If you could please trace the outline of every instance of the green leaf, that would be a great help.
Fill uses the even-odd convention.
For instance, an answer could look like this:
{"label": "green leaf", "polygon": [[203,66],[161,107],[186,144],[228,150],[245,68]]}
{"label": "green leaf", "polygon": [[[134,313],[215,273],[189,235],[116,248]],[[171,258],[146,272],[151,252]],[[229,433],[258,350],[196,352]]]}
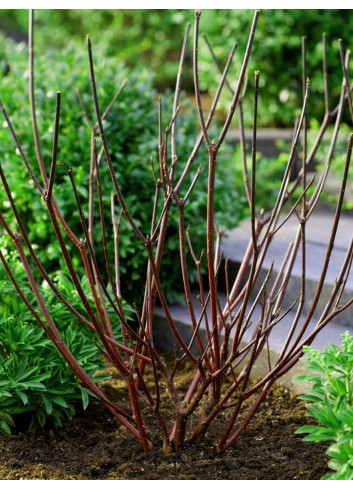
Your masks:
{"label": "green leaf", "polygon": [[341,473],[337,479],[338,480],[353,480],[353,467],[352,469],[349,465],[344,471],[345,472]]}
{"label": "green leaf", "polygon": [[89,391],[85,388],[81,386],[80,386],[82,402],[84,411],[86,409],[89,403]]}
{"label": "green leaf", "polygon": [[34,372],[38,371],[39,366],[35,366],[35,367],[30,368],[21,374],[16,376],[16,380],[19,382],[31,376]]}
{"label": "green leaf", "polygon": [[51,402],[50,401],[46,396],[42,395],[41,397],[43,401],[46,413],[49,415],[52,413],[53,407]]}
{"label": "green leaf", "polygon": [[304,395],[298,396],[299,399],[312,402],[321,402],[324,398],[324,396],[317,394],[308,394]]}
{"label": "green leaf", "polygon": [[60,406],[67,409],[68,405],[64,399],[60,396],[54,395],[55,396],[50,396],[50,399],[52,403]]}
{"label": "green leaf", "polygon": [[1,390],[0,393],[0,398],[3,397],[12,397],[11,393],[7,391]]}
{"label": "green leaf", "polygon": [[322,378],[317,374],[309,374],[305,375],[297,377],[297,379],[300,379],[306,382],[316,382],[320,380]]}
{"label": "green leaf", "polygon": [[25,382],[20,383],[27,389],[31,389],[46,390],[46,386],[42,383],[40,382],[36,382],[29,381]]}
{"label": "green leaf", "polygon": [[349,427],[349,428],[353,435],[353,407],[351,406],[345,409],[342,409],[338,412],[337,413],[338,418]]}
{"label": "green leaf", "polygon": [[67,408],[65,412],[69,420],[73,420],[72,419],[75,414],[75,410],[72,404],[68,403],[67,406]]}
{"label": "green leaf", "polygon": [[25,405],[28,404],[29,400],[28,402],[28,396],[23,392],[19,390],[16,390],[16,394],[20,397],[22,401]]}
{"label": "green leaf", "polygon": [[312,425],[306,425],[299,428],[295,431],[295,434],[303,434],[316,432],[318,430],[318,426]]}
{"label": "green leaf", "polygon": [[15,379],[18,381],[25,373],[28,361],[28,357],[26,356],[24,357],[23,357],[19,365],[18,370],[17,370]]}
{"label": "green leaf", "polygon": [[43,409],[39,409],[37,413],[37,417],[40,425],[42,427],[44,427],[47,418],[46,414]]}
{"label": "green leaf", "polygon": [[304,442],[305,441],[311,442],[309,441],[316,442],[331,441],[335,439],[335,433],[330,432],[324,433],[317,432],[309,435],[304,438]]}
{"label": "green leaf", "polygon": [[[111,379],[112,376],[108,374],[103,374],[93,375],[94,372],[92,372],[92,379],[95,383],[99,382],[103,380],[107,380]],[[89,393],[92,395],[93,395],[93,393]]]}
{"label": "green leaf", "polygon": [[11,435],[11,431],[10,427],[6,422],[1,419],[0,420],[0,432],[7,436]]}
{"label": "green leaf", "polygon": [[307,378],[309,374],[304,374],[300,375],[294,378],[294,382],[304,382],[308,380]]}
{"label": "green leaf", "polygon": [[55,426],[60,427],[62,427],[62,413],[59,411],[55,409],[53,409],[51,416],[51,420],[54,422]]}
{"label": "green leaf", "polygon": [[1,419],[7,423],[9,425],[13,427],[15,426],[15,423],[13,418],[9,413],[2,410],[0,410],[0,419]]}

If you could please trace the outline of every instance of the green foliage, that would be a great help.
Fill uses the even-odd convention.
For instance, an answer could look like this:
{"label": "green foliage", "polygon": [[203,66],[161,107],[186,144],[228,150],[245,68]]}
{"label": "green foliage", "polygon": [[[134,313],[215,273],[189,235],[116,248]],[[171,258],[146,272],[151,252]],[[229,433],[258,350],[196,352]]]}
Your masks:
{"label": "green foliage", "polygon": [[[262,207],[266,210],[271,209],[276,200],[286,166],[288,162],[290,151],[290,142],[283,140],[278,140],[277,147],[279,152],[277,156],[269,157],[257,152],[256,169],[256,209],[259,213]],[[332,209],[337,205],[341,180],[346,159],[348,141],[351,128],[342,123],[341,129],[330,164],[330,172],[327,177],[325,186],[321,196],[321,203],[329,205]],[[329,128],[316,152],[313,164],[308,169],[307,181],[314,179],[312,185],[307,192],[308,199],[312,194],[318,182],[318,175],[313,174],[323,171],[329,150],[333,131]],[[241,146],[237,146],[234,153],[236,180],[236,190],[241,196],[242,190]],[[343,205],[344,210],[353,210],[353,197],[352,172],[350,169]],[[302,149],[299,145],[292,170],[292,179],[297,176],[302,164]],[[318,128],[316,123],[308,133],[308,145],[309,151],[313,146],[318,133]],[[293,203],[301,196],[302,188],[299,184],[290,201]],[[247,166],[251,168],[251,149],[247,147]]]}
{"label": "green foliage", "polygon": [[[31,420],[30,429],[43,425],[48,421],[59,427],[65,419],[71,419],[75,413],[75,401],[81,400],[83,408],[87,407],[92,392],[83,387],[54,345],[30,313],[24,303],[18,299],[16,290],[1,266],[0,271],[0,433],[11,434],[11,427],[15,426],[16,414],[27,413]],[[104,366],[99,349],[93,338],[93,333],[79,322],[51,292],[44,283],[41,288],[41,292],[48,306],[49,311],[65,342],[79,363],[95,382],[108,377],[97,374]],[[84,308],[69,279],[62,274],[58,274],[55,278],[56,286],[64,296],[69,297],[73,306],[84,315]],[[8,259],[22,291],[30,298],[31,294],[27,279],[15,253]],[[87,283],[81,282],[88,297],[92,301]],[[117,340],[119,340],[119,332],[115,326]]]}
{"label": "green foliage", "polygon": [[316,442],[327,441],[331,443],[326,453],[331,459],[328,465],[334,472],[323,477],[324,480],[353,480],[353,337],[347,332],[343,334],[342,349],[335,345],[329,345],[322,353],[307,346],[305,350],[306,355],[305,362],[310,373],[300,376],[296,379],[312,383],[308,394],[299,397],[307,402],[308,416],[316,418],[319,425],[308,425],[300,428],[295,432],[299,434],[308,433],[304,440]]}
{"label": "green foliage", "polygon": [[[349,137],[351,129],[348,125],[342,124],[330,167],[329,185],[326,185],[325,191],[323,197],[326,201],[333,205],[337,204],[339,197],[339,190],[344,167],[346,160],[346,156]],[[315,161],[317,163],[316,167],[320,172],[323,168],[325,163],[332,134],[332,131],[329,131],[318,149]],[[353,195],[352,172],[350,167],[343,205],[343,210],[353,210]],[[317,131],[316,128],[309,132],[309,141],[313,141]]]}
{"label": "green foliage", "polygon": [[[281,185],[284,172],[288,162],[289,154],[284,145],[281,152],[277,157],[270,157],[264,156],[261,152],[257,152],[256,159],[256,188],[255,192],[256,196],[256,211],[259,212],[263,209],[268,212],[275,203],[277,198],[279,189]],[[236,146],[234,153],[234,166],[236,174],[236,189],[240,196],[244,194],[243,175],[241,160],[241,151],[240,146]],[[251,157],[250,150],[248,147],[247,152],[247,168],[251,169]],[[245,202],[244,207],[245,210]]]}
{"label": "green foliage", "polygon": [[[264,9],[260,13],[252,56],[249,67],[249,74],[258,68],[261,72],[260,107],[259,117],[261,125],[293,127],[293,115],[301,104],[302,98],[301,63],[301,36],[307,36],[307,74],[311,80],[311,91],[309,111],[315,118],[321,119],[324,102],[322,76],[322,32],[327,33],[329,82],[331,89],[332,104],[337,103],[342,79],[342,73],[339,56],[338,39],[342,38],[345,46],[349,49],[353,31],[350,10],[334,9],[272,9]],[[193,10],[169,9],[158,10],[152,9],[86,10],[70,9],[66,10],[37,10],[35,14],[38,27],[36,34],[36,43],[40,48],[51,46],[63,48],[69,39],[83,40],[87,33],[97,38],[109,54],[134,67],[137,59],[142,64],[151,68],[156,74],[156,81],[160,87],[174,86],[175,68],[187,21],[193,23]],[[236,75],[246,44],[253,11],[245,9],[203,9],[202,14],[200,32],[206,33],[214,48],[216,54],[224,67],[233,42],[237,41],[239,55],[235,56],[235,68],[231,72],[229,78],[232,84],[236,84]],[[0,27],[18,38],[25,38],[27,30],[27,10],[4,10],[1,15]],[[204,89],[213,92],[219,76],[214,70],[214,64],[205,43],[200,38],[200,81]],[[192,71],[190,67],[192,44],[190,40],[187,58],[189,68],[185,70],[185,88],[192,93]],[[251,96],[245,102],[250,111],[245,110],[251,124]],[[224,104],[230,99],[226,96]]]}
{"label": "green foliage", "polygon": [[[128,83],[106,119],[105,126],[110,151],[119,183],[131,214],[145,233],[149,233],[155,187],[150,165],[150,157],[158,166],[158,120],[157,97],[150,72],[140,67],[133,71],[116,62],[115,58],[106,58],[101,48],[93,47],[99,96],[102,110],[107,106],[124,80],[128,77]],[[79,87],[90,118],[94,120],[87,56],[83,42],[81,46],[71,44],[66,50],[37,53],[35,68],[35,93],[42,150],[48,174],[51,157],[56,90],[62,91],[62,104],[58,158],[68,166],[72,164],[74,176],[86,216],[90,158],[90,130],[84,118],[76,91]],[[0,143],[2,151],[2,165],[9,178],[10,188],[28,230],[29,237],[39,256],[50,270],[65,266],[60,250],[49,233],[49,215],[27,174],[9,133],[4,123],[0,129]],[[3,46],[7,70],[1,81],[1,97],[27,156],[37,174],[28,99],[28,71],[26,46],[5,42]],[[120,238],[122,293],[126,298],[138,302],[145,279],[146,256],[144,248],[136,239],[127,221],[123,218]],[[235,189],[235,177],[229,163],[230,153],[226,150],[219,168],[217,180],[216,210],[218,225],[229,228],[235,225],[244,214],[244,206]],[[193,245],[199,253],[204,246],[204,218],[206,214],[207,152],[204,145],[195,161],[195,173],[198,165],[202,164],[203,170],[185,215],[186,223],[191,226]],[[175,248],[178,244],[177,211],[174,205],[167,236],[162,275],[162,282],[170,298],[178,291],[179,264],[175,257]],[[198,134],[199,128],[195,111],[185,102],[178,123],[178,159],[176,174],[180,175]],[[72,229],[79,237],[83,237],[73,193],[67,176],[62,168],[58,166],[54,188],[55,199]],[[107,166],[103,158],[100,172],[110,259],[113,263],[113,240],[110,213],[110,196],[113,189]],[[103,258],[98,206],[96,201],[95,230],[97,257]],[[164,128],[168,125],[172,112],[171,95],[167,93],[163,98]],[[2,209],[12,228],[16,228],[4,191],[0,189]],[[80,262],[77,250],[71,250],[75,267],[79,267]],[[181,195],[187,190],[193,174],[181,190]]]}

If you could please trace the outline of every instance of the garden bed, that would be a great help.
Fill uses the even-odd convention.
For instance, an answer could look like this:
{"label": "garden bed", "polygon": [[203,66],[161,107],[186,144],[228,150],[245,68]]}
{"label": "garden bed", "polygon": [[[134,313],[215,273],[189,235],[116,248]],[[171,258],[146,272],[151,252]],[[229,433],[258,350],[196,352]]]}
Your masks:
{"label": "garden bed", "polygon": [[[324,444],[303,443],[300,436],[294,434],[295,430],[307,422],[305,404],[283,386],[278,385],[269,394],[253,421],[234,445],[225,454],[214,454],[212,439],[218,440],[217,432],[223,424],[221,419],[218,424],[214,423],[203,442],[191,447],[186,447],[181,453],[167,455],[162,451],[158,433],[150,433],[155,447],[148,455],[144,455],[140,444],[122,427],[118,425],[106,409],[97,401],[93,400],[86,411],[79,410],[76,418],[61,428],[47,427],[34,433],[20,432],[10,437],[0,437],[0,480],[24,479],[71,480],[96,479],[100,480],[115,479],[125,480],[148,479],[152,480],[183,479],[205,480],[210,479],[227,480],[318,480],[328,471]],[[126,395],[119,379],[113,378],[104,382],[102,387],[119,405],[123,404]],[[167,394],[163,392],[163,409],[171,409]],[[190,375],[186,365],[180,379],[181,385]],[[23,430],[27,421],[24,417],[19,425]]]}

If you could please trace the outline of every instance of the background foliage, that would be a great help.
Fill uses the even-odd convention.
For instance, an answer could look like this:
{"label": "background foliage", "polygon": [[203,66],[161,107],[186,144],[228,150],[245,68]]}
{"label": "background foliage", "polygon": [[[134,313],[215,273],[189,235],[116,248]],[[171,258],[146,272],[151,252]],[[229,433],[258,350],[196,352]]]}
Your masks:
{"label": "background foliage", "polygon": [[[329,78],[333,98],[337,98],[341,82],[341,71],[337,38],[342,38],[347,48],[353,35],[352,14],[350,10],[336,9],[264,9],[260,14],[249,71],[261,69],[261,105],[264,109],[261,124],[268,126],[292,126],[295,112],[301,104],[301,36],[307,36],[308,64],[308,75],[312,81],[311,112],[315,118],[320,118],[323,109],[322,66],[322,50],[321,41],[323,32],[327,33]],[[62,48],[71,40],[82,41],[89,32],[94,40],[104,46],[105,53],[130,66],[136,66],[136,61],[154,71],[156,75],[155,84],[160,88],[174,86],[175,68],[178,58],[186,23],[193,22],[193,10],[168,9],[164,10],[147,9],[129,10],[124,9],[114,10],[54,10],[36,10],[37,25],[36,42],[39,48]],[[235,76],[245,48],[253,11],[245,9],[204,9],[201,18],[201,31],[207,35],[223,65],[233,42],[238,41],[238,53],[231,76]],[[3,9],[0,18],[0,29],[19,39],[26,40],[27,24],[27,11]],[[217,78],[212,60],[205,43],[200,42],[201,88],[213,92]],[[192,75],[189,63],[186,75],[185,90],[192,92]],[[188,55],[190,61],[192,45],[190,41]]]}
{"label": "background foliage", "polygon": [[[115,57],[107,57],[101,45],[93,48],[101,108],[106,107],[126,77],[128,83],[106,120],[105,125],[110,151],[121,188],[131,213],[145,233],[149,233],[155,188],[150,163],[151,156],[158,169],[158,93],[154,87],[151,72],[141,66],[132,69],[116,62]],[[90,157],[90,130],[83,116],[76,91],[79,87],[90,118],[94,121],[87,56],[84,43],[77,45],[73,43],[63,50],[38,50],[35,67],[35,92],[39,131],[44,159],[48,173],[51,157],[56,89],[62,92],[62,104],[58,158],[68,166],[72,164],[75,179],[86,214],[87,210]],[[50,270],[59,265],[65,268],[61,253],[49,233],[47,210],[29,178],[6,125],[0,125],[0,139],[3,169],[9,177],[10,188],[27,226],[29,235],[35,248]],[[6,72],[1,81],[1,98],[9,114],[25,153],[38,175],[34,149],[28,98],[27,45],[4,42],[2,46]],[[123,219],[120,240],[122,283],[123,295],[132,301],[138,301],[145,276],[145,250],[135,237],[127,221]],[[235,225],[244,215],[244,200],[237,189],[232,150],[225,150],[225,163],[220,165],[217,184],[217,217],[219,226],[228,228]],[[204,168],[185,216],[187,224],[191,226],[191,233],[195,250],[199,253],[204,246],[204,217],[206,213],[207,149],[203,145],[195,162],[195,173],[199,163]],[[199,131],[197,117],[187,100],[179,120],[177,173],[182,171]],[[177,211],[174,207],[167,239],[162,280],[171,297],[178,291],[179,263],[173,256],[178,243]],[[79,237],[83,237],[73,192],[63,169],[58,167],[54,191],[55,198],[63,214]],[[110,217],[111,179],[103,158],[101,174],[110,257],[113,261],[113,236]],[[172,97],[167,91],[163,98],[164,128],[168,125],[172,112]],[[0,189],[2,208],[12,227],[16,228],[4,190]],[[95,234],[98,258],[103,256],[97,205]],[[80,263],[77,250],[73,250],[74,264],[78,267]],[[186,181],[181,193],[185,192],[190,181]]]}

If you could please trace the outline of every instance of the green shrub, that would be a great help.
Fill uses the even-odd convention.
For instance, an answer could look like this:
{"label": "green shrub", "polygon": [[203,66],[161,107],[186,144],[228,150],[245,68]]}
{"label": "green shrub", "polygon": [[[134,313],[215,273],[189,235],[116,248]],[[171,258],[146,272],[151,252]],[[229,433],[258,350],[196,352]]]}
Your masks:
{"label": "green shrub", "polygon": [[[0,433],[11,434],[11,427],[15,425],[16,415],[26,412],[31,420],[29,429],[34,429],[37,425],[43,426],[48,420],[59,427],[65,419],[71,419],[75,413],[75,401],[82,400],[83,409],[87,407],[91,392],[80,384],[72,371],[43,330],[37,323],[23,302],[18,300],[17,293],[2,266],[0,272]],[[41,291],[52,317],[68,347],[84,369],[96,382],[108,377],[97,373],[106,366],[101,358],[100,350],[93,340],[94,334],[80,323],[52,293],[43,283]],[[75,308],[81,313],[85,312],[82,304],[69,279],[62,274],[58,274],[54,279],[57,287],[64,296],[69,297]],[[8,258],[23,292],[29,297],[31,293],[26,276],[19,263],[16,254]],[[88,283],[82,283],[85,292],[91,301]],[[115,325],[116,337],[119,341],[119,335]]]}
{"label": "green shrub", "polygon": [[331,459],[328,464],[333,471],[322,478],[326,480],[353,480],[353,337],[347,332],[342,335],[343,339],[341,349],[335,345],[331,345],[320,352],[309,347],[305,349],[306,356],[305,360],[309,373],[298,377],[297,380],[311,382],[312,384],[307,395],[300,396],[301,399],[308,401],[307,407],[308,411],[307,416],[316,418],[319,425],[309,425],[299,428],[295,433],[309,433],[303,440],[316,442],[327,441],[331,443],[326,453]]}
{"label": "green shrub", "polygon": [[[126,77],[128,83],[106,119],[105,126],[111,155],[123,194],[136,222],[148,234],[147,224],[153,208],[154,182],[150,165],[151,156],[158,167],[158,119],[157,96],[150,71],[140,68],[132,71],[120,64],[113,58],[105,58],[98,47],[94,52],[96,70],[101,106],[107,106]],[[94,121],[87,56],[83,42],[80,46],[73,44],[61,51],[52,51],[37,55],[35,67],[36,87],[35,91],[39,130],[44,158],[48,174],[50,165],[56,89],[62,90],[62,103],[58,158],[68,165],[72,164],[75,179],[86,214],[90,159],[90,130],[83,116],[76,91],[79,87],[90,117]],[[59,248],[49,244],[48,227],[49,218],[44,204],[38,197],[28,199],[35,187],[27,175],[20,157],[16,152],[9,130],[4,123],[0,131],[0,142],[3,156],[2,163],[4,170],[9,176],[9,182],[17,204],[28,227],[29,238],[40,258],[50,270],[61,260],[60,266],[65,267]],[[6,62],[9,67],[7,74],[1,78],[1,98],[10,116],[29,161],[34,162],[35,157],[27,92],[28,74],[26,46],[6,42],[4,46]],[[136,300],[145,281],[145,250],[138,248],[132,230],[124,219],[121,226],[120,247],[121,256],[122,294],[129,300]],[[217,217],[219,226],[233,227],[244,214],[244,201],[235,190],[235,177],[229,175],[229,164],[234,165],[230,151],[218,174],[217,187]],[[207,172],[205,167],[193,194],[193,203],[187,211],[185,218],[191,229],[193,244],[198,252],[206,245],[202,240],[206,202]],[[173,257],[178,241],[177,212],[174,208],[166,242],[164,264],[161,277],[170,297],[175,296],[178,289],[178,282],[175,278],[179,271],[179,262]],[[79,225],[78,213],[70,183],[63,169],[58,168],[55,185],[55,198],[63,214],[78,236],[84,236]],[[181,172],[186,162],[186,158],[194,144],[199,130],[195,122],[193,109],[185,103],[179,121],[177,174]],[[100,172],[103,190],[103,204],[108,217],[110,210],[110,195],[112,188],[109,172],[103,158]],[[168,125],[172,110],[171,98],[167,93],[163,98],[164,127]],[[103,257],[97,205],[95,230],[97,257]],[[195,172],[199,164],[207,165],[207,151],[203,144],[195,163]],[[3,213],[15,229],[16,225],[7,211],[7,198],[0,188],[0,197],[3,204]],[[113,253],[113,239],[110,219],[106,220],[110,257]],[[73,250],[73,262],[78,267],[80,263],[77,250]],[[191,180],[187,180],[181,192],[185,191]]]}

